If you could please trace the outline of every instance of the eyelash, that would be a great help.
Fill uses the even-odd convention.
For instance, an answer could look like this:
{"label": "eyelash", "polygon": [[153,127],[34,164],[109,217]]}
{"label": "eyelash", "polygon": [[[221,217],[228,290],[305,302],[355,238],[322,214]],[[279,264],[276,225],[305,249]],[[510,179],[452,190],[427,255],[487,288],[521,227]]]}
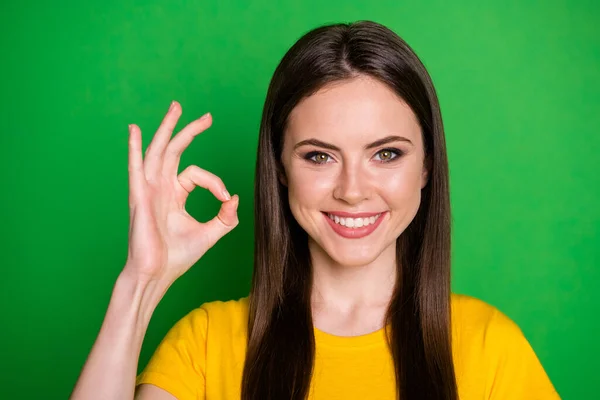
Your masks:
{"label": "eyelash", "polygon": [[[383,163],[389,163],[394,161],[400,158],[404,153],[400,149],[394,148],[385,148],[378,151],[375,155],[385,152],[390,152],[396,155],[390,159],[386,161],[376,161]],[[312,159],[315,156],[323,154],[330,158],[332,157],[325,152],[317,151],[313,151],[308,153],[303,157],[308,161],[317,165],[322,165],[328,162],[318,162]]]}

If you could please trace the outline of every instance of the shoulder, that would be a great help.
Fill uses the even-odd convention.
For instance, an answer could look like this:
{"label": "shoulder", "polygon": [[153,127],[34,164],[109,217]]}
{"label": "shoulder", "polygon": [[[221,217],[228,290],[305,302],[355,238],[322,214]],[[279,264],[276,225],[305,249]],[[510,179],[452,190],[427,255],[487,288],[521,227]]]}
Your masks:
{"label": "shoulder", "polygon": [[496,307],[486,302],[471,296],[459,294],[453,294],[451,302],[452,322],[452,332],[458,339],[467,340],[472,343],[478,341],[489,350],[497,349],[500,346],[505,348],[518,345],[525,340],[524,336],[519,326],[510,318]]}
{"label": "shoulder", "polygon": [[160,343],[143,372],[136,379],[137,384],[148,383],[159,387],[179,398],[201,398],[200,393],[204,393],[207,382],[206,371],[210,369],[224,371],[242,365],[243,353],[247,323],[248,305],[247,297],[236,300],[207,302],[189,312],[177,321]]}
{"label": "shoulder", "polygon": [[175,336],[181,339],[202,339],[206,340],[208,335],[212,332],[218,334],[222,334],[226,332],[234,333],[238,332],[244,334],[246,329],[248,314],[248,297],[243,297],[238,299],[223,301],[220,300],[207,302],[190,311],[184,316],[174,325],[169,333],[171,337]]}
{"label": "shoulder", "polygon": [[482,384],[485,398],[496,399],[522,398],[535,399],[560,399],[531,345],[519,326],[515,322],[496,307],[474,297],[453,294],[451,302],[452,322],[452,342],[458,387],[466,392]]}
{"label": "shoulder", "polygon": [[460,326],[478,327],[482,328],[507,329],[519,329],[515,322],[502,312],[496,307],[484,301],[474,297],[462,294],[454,294],[453,292],[451,299],[452,322]]}
{"label": "shoulder", "polygon": [[200,314],[204,320],[205,328],[208,334],[213,334],[219,336],[238,336],[242,337],[246,335],[248,319],[249,309],[248,297],[242,297],[242,298],[224,301],[213,301],[204,303],[190,314]]}
{"label": "shoulder", "polygon": [[223,301],[213,301],[202,304],[199,308],[193,311],[205,314],[208,321],[213,323],[224,324],[247,324],[249,306],[248,297],[243,297],[238,299]]}

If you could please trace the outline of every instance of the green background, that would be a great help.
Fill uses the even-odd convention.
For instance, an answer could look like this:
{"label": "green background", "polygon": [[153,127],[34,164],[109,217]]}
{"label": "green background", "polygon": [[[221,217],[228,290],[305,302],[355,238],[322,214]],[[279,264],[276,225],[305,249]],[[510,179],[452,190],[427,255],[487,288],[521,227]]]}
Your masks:
{"label": "green background", "polygon": [[[600,7],[596,1],[497,2],[483,6],[480,1],[298,1],[158,1],[22,2],[4,0],[0,7],[1,73],[0,168],[2,172],[0,314],[0,398],[65,399],[69,395],[101,324],[113,284],[126,258],[128,225],[127,186],[127,123],[139,123],[146,146],[172,99],[180,100],[184,112],[178,128],[209,110],[214,116],[213,128],[197,138],[184,155],[181,168],[194,163],[221,176],[231,193],[240,194],[240,224],[170,289],[153,316],[140,360],[143,366],[166,331],[188,311],[206,301],[246,296],[251,275],[253,243],[253,171],[260,114],[269,80],[280,58],[301,34],[321,24],[371,19],[391,27],[414,48],[430,71],[438,91],[445,123],[450,163],[453,212],[453,290],[480,298],[498,307],[521,326],[563,399],[596,399],[597,372],[600,367],[599,312],[600,178],[599,94],[600,90]],[[206,191],[197,189],[190,198],[188,210],[201,221],[213,217],[220,204]]]}

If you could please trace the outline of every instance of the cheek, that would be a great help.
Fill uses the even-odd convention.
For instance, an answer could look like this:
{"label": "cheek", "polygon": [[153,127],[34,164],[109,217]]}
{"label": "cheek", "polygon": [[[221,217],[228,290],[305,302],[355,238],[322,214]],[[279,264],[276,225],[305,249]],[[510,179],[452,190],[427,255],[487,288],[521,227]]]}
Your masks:
{"label": "cheek", "polygon": [[414,166],[386,171],[382,171],[376,179],[379,185],[381,195],[392,209],[401,209],[407,207],[414,207],[416,202],[417,207],[420,200],[421,190],[421,169]]}
{"label": "cheek", "polygon": [[330,195],[335,186],[336,178],[334,171],[315,171],[308,168],[296,168],[288,176],[288,189],[290,204],[305,206],[318,205],[326,197]]}
{"label": "cheek", "polygon": [[298,223],[304,230],[310,234],[317,234],[315,229],[322,221],[320,220],[321,216],[314,212],[321,209],[330,197],[335,184],[336,179],[335,174],[324,171],[317,171],[306,168],[294,169],[288,176],[288,200],[291,212]]}

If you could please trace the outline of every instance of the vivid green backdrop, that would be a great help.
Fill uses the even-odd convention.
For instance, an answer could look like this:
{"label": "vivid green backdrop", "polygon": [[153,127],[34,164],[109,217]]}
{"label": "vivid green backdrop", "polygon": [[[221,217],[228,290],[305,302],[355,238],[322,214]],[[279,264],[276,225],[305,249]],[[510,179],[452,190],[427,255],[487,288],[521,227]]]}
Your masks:
{"label": "vivid green backdrop", "polygon": [[[240,193],[240,224],[171,288],[154,314],[141,357],[142,367],[173,322],[205,301],[246,296],[251,275],[253,230],[253,174],[259,119],[270,76],[283,54],[302,33],[321,24],[369,19],[388,25],[412,45],[430,71],[438,90],[445,122],[450,160],[454,229],[453,290],[476,296],[500,308],[520,325],[564,399],[599,399],[596,389],[600,355],[599,325],[600,188],[599,135],[600,9],[596,1],[498,2],[486,5],[479,1],[286,1],[202,1],[178,0],[58,2],[4,0],[0,7],[1,55],[0,78],[2,206],[0,211],[2,239],[0,293],[0,399],[66,399],[101,325],[114,280],[125,262],[128,229],[127,184],[127,123],[140,124],[147,144],[172,99],[180,100],[184,111],[179,127],[210,110],[214,115],[214,127],[196,139],[183,158],[182,167],[194,163],[221,176],[232,193]],[[201,221],[214,216],[219,204],[208,192],[196,190],[189,199],[189,211]]]}

